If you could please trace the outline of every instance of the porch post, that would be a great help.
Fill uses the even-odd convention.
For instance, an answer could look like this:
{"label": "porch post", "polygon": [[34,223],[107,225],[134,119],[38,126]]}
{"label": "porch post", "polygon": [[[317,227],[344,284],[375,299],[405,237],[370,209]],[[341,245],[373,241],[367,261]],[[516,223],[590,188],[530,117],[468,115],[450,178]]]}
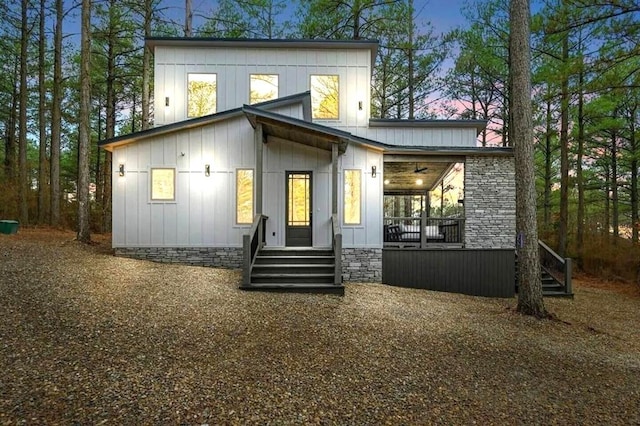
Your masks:
{"label": "porch post", "polygon": [[332,206],[332,214],[337,215],[338,211],[338,164],[337,166],[338,158],[338,144],[332,144]]}
{"label": "porch post", "polygon": [[263,208],[263,137],[263,128],[261,123],[257,123],[254,133],[255,146],[256,150],[256,167],[255,186],[256,190],[255,199],[256,204],[255,209],[255,214],[262,214]]}

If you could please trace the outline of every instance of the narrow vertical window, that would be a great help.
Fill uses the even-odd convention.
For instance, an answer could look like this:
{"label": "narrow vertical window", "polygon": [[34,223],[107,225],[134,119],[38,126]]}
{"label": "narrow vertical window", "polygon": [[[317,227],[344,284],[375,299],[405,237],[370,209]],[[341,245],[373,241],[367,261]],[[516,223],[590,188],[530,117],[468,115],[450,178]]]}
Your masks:
{"label": "narrow vertical window", "polygon": [[254,171],[251,169],[238,169],[236,176],[236,222],[239,224],[249,224],[253,223],[253,219],[254,211],[253,207],[254,201]]}
{"label": "narrow vertical window", "polygon": [[212,114],[216,112],[217,100],[216,94],[217,84],[217,78],[216,74],[188,74],[188,108],[187,115],[192,118]]}
{"label": "narrow vertical window", "polygon": [[278,97],[278,75],[258,74],[251,74],[250,79],[250,104],[253,104],[275,99]]}
{"label": "narrow vertical window", "polygon": [[175,168],[151,168],[150,172],[151,186],[151,192],[150,197],[152,201],[175,201]]}
{"label": "narrow vertical window", "polygon": [[310,80],[310,86],[312,106],[312,117],[315,119],[339,119],[339,80],[337,75],[311,75]]}
{"label": "narrow vertical window", "polygon": [[356,225],[361,223],[361,170],[344,170],[344,223],[348,225]]}

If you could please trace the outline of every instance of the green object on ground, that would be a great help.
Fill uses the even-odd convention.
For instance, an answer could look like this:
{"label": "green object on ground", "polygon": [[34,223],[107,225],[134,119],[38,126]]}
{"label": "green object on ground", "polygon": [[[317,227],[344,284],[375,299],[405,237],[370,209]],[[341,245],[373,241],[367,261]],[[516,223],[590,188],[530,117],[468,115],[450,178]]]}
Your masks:
{"label": "green object on ground", "polygon": [[17,233],[19,225],[19,222],[14,220],[0,220],[0,233],[5,234],[13,234]]}

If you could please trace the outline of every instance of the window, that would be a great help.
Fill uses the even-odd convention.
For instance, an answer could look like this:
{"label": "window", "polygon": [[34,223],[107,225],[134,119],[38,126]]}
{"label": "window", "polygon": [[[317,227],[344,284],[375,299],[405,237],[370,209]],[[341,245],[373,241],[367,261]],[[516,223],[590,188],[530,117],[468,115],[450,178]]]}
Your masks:
{"label": "window", "polygon": [[278,98],[278,75],[258,74],[251,74],[250,79],[250,104],[254,104]]}
{"label": "window", "polygon": [[150,172],[151,180],[151,201],[175,201],[175,168],[152,168]]}
{"label": "window", "polygon": [[344,223],[347,225],[356,225],[361,223],[361,170],[345,170],[344,175]]}
{"label": "window", "polygon": [[254,211],[253,207],[254,191],[254,171],[251,169],[238,169],[236,175],[236,222],[239,224],[249,224],[253,223],[253,217]]}
{"label": "window", "polygon": [[338,119],[339,115],[339,83],[337,75],[311,75],[310,80],[310,84],[312,107],[312,117],[315,119]]}
{"label": "window", "polygon": [[215,113],[217,100],[216,95],[217,83],[216,74],[188,74],[188,109],[187,113],[188,117],[198,117]]}

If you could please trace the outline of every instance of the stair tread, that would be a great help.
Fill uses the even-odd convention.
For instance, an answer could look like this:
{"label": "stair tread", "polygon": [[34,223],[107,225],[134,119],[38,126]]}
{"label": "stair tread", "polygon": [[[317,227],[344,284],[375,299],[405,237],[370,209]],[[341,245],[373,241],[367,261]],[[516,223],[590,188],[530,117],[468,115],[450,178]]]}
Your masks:
{"label": "stair tread", "polygon": [[250,275],[254,278],[279,277],[298,277],[302,278],[321,277],[332,277],[335,275],[332,273],[328,274],[322,273],[294,273],[290,274],[286,273],[258,273]]}
{"label": "stair tread", "polygon": [[286,267],[295,268],[304,268],[308,267],[315,268],[333,268],[336,266],[333,264],[328,264],[306,263],[298,263],[286,264],[288,263],[276,264],[267,263],[263,264],[254,264],[254,268],[288,268]]}

